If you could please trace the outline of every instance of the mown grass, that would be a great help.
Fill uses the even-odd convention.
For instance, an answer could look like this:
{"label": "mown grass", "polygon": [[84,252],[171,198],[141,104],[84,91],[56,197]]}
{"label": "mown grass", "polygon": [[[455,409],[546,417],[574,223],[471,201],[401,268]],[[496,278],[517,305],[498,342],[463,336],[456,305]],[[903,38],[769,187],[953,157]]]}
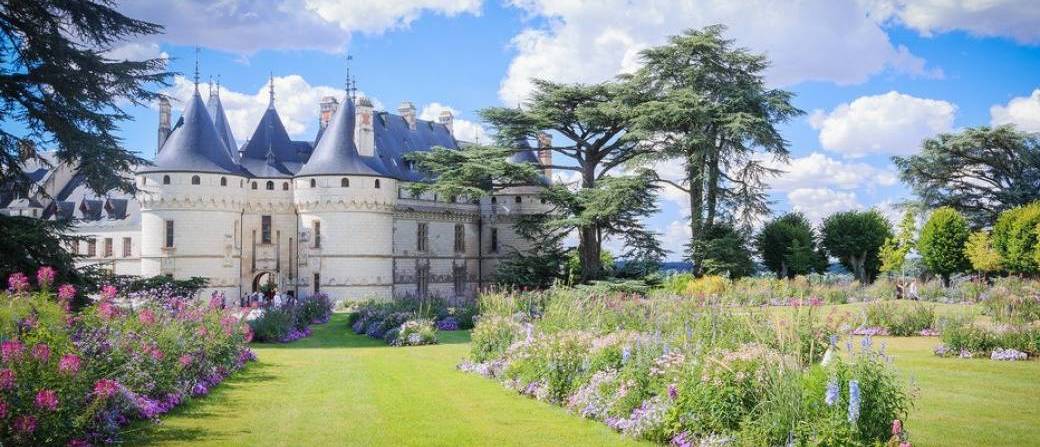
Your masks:
{"label": "mown grass", "polygon": [[[215,389],[209,397],[195,400],[166,416],[160,425],[144,424],[134,426],[130,444],[146,445],[495,445],[574,446],[637,445],[601,424],[576,417],[559,408],[516,395],[495,382],[456,371],[455,364],[467,354],[469,337],[465,332],[441,333],[442,345],[392,349],[380,342],[347,332],[344,314],[336,314],[329,324],[316,327],[312,337],[287,345],[255,345],[260,360]],[[876,344],[885,343],[896,367],[918,388],[916,405],[907,423],[916,446],[1027,446],[1040,444],[1040,361],[998,362],[985,359],[943,359],[931,355],[937,337],[878,337]],[[940,313],[971,309],[941,306]],[[854,311],[859,305],[823,307]]]}

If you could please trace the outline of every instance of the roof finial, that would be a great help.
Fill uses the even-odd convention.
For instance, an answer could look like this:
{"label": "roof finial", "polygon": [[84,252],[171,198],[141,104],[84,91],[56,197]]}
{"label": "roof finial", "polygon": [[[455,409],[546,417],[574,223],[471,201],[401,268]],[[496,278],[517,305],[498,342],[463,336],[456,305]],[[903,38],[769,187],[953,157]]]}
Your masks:
{"label": "roof finial", "polygon": [[269,107],[273,107],[274,105],[275,95],[274,91],[273,70],[270,74],[269,87]]}
{"label": "roof finial", "polygon": [[351,76],[350,69],[351,61],[353,60],[353,56],[348,53],[346,57],[346,68],[345,87],[345,91],[349,97],[351,85]]}
{"label": "roof finial", "polygon": [[216,92],[218,97],[219,97],[220,87],[220,74],[218,74],[216,78]]}
{"label": "roof finial", "polygon": [[194,78],[194,82],[195,92],[198,93],[199,75],[199,57],[200,49],[197,45],[195,48],[195,61]]}
{"label": "roof finial", "polygon": [[209,96],[211,97],[215,96],[215,91],[214,86],[213,77],[211,74],[209,77],[208,84]]}

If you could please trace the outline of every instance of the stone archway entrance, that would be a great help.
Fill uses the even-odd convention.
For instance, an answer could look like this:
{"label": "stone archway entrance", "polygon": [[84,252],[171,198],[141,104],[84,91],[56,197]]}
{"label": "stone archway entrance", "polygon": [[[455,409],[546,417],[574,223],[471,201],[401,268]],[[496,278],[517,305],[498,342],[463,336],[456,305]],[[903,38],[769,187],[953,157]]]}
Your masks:
{"label": "stone archway entrance", "polygon": [[272,272],[259,272],[254,278],[252,285],[252,292],[260,292],[265,285],[269,283],[277,285],[277,282],[275,276]]}

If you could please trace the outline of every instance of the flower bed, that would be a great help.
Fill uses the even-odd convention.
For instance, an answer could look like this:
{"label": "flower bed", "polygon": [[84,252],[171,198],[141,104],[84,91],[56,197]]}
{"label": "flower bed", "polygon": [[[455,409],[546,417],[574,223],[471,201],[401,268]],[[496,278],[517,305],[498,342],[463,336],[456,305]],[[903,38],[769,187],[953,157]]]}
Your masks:
{"label": "flower bed", "polygon": [[1022,360],[1040,355],[1040,324],[1005,324],[987,325],[965,321],[958,321],[948,325],[944,330],[942,336],[942,343],[935,348],[934,353],[941,357],[979,358],[990,358],[994,360]]}
{"label": "flower bed", "polygon": [[331,316],[333,305],[326,294],[320,293],[311,297],[287,303],[277,306],[270,306],[254,310],[255,314],[249,320],[249,324],[255,334],[256,341],[263,342],[287,343],[309,336],[311,332],[309,325],[327,323]]}
{"label": "flower bed", "polygon": [[587,418],[601,421],[627,436],[674,445],[874,445],[878,443],[910,444],[900,422],[907,416],[911,398],[884,353],[874,349],[870,337],[864,337],[857,348],[838,348],[837,328],[820,321],[813,307],[800,308],[785,320],[754,312],[744,312],[673,298],[637,298],[614,295],[584,295],[579,292],[559,289],[534,296],[495,294],[482,297],[482,314],[473,333],[470,360],[460,365],[460,369],[489,377],[522,394],[564,407]]}
{"label": "flower bed", "polygon": [[177,298],[156,299],[130,309],[115,305],[116,287],[103,286],[101,301],[73,315],[67,308],[76,291],[69,285],[59,286],[57,297],[52,294],[46,276],[37,276],[41,291],[32,292],[24,276],[11,275],[9,291],[0,296],[0,445],[60,445],[79,446],[118,443],[120,428],[135,420],[156,418],[191,397],[203,395],[255,357],[247,346],[252,333],[242,319],[229,312],[200,303]]}
{"label": "flower bed", "polygon": [[438,331],[451,331],[472,328],[475,310],[473,306],[449,306],[437,299],[423,300],[371,301],[353,304],[348,322],[354,333],[380,339],[393,346],[403,346],[433,344],[437,342],[436,335]]}

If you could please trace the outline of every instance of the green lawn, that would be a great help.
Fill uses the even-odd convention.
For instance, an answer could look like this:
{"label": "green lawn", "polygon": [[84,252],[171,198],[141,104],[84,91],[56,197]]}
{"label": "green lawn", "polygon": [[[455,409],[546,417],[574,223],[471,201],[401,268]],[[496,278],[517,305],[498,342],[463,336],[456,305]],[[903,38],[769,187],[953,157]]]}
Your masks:
{"label": "green lawn", "polygon": [[[586,445],[593,446],[637,444],[600,424],[573,416],[559,408],[516,395],[493,381],[456,371],[454,366],[467,352],[468,333],[442,333],[441,345],[409,348],[393,348],[346,330],[345,315],[337,313],[329,324],[315,327],[314,336],[288,345],[256,345],[259,360],[228,380],[206,398],[195,400],[167,415],[161,424],[135,425],[130,444],[167,445],[497,445]],[[939,359],[930,354],[937,338],[882,338],[898,367],[919,386],[917,405],[908,423],[916,446],[1040,446],[1040,361],[1007,363],[984,360]]]}

